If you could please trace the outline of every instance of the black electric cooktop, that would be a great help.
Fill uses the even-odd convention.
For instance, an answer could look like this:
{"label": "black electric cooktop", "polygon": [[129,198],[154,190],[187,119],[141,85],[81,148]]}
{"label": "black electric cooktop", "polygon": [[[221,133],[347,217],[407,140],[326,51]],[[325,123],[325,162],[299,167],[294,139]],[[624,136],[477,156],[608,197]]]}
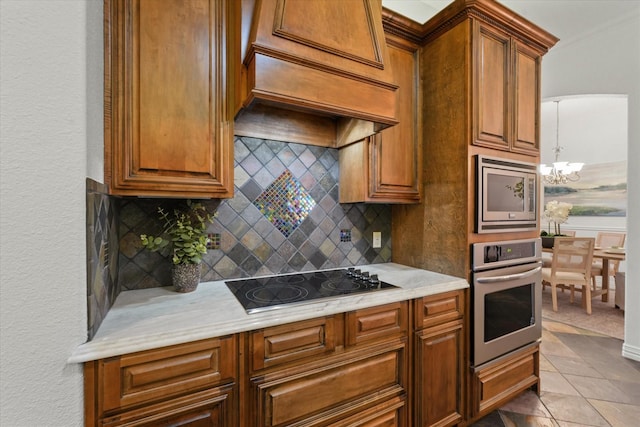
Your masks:
{"label": "black electric cooktop", "polygon": [[295,304],[300,304],[315,300],[375,291],[392,288],[396,288],[396,286],[380,281],[375,274],[370,276],[368,272],[362,272],[354,268],[344,269],[328,270],[312,272],[229,281],[225,282],[228,287],[249,314],[263,311],[276,309]]}

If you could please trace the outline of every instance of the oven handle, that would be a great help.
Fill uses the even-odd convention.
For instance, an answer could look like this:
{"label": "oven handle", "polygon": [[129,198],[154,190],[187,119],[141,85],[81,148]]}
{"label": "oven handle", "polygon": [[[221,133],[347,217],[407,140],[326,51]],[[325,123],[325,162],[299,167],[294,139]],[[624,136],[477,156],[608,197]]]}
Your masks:
{"label": "oven handle", "polygon": [[539,266],[531,270],[521,273],[500,276],[476,278],[476,283],[493,283],[507,281],[517,279],[525,278],[529,276],[533,275],[541,271],[542,267]]}

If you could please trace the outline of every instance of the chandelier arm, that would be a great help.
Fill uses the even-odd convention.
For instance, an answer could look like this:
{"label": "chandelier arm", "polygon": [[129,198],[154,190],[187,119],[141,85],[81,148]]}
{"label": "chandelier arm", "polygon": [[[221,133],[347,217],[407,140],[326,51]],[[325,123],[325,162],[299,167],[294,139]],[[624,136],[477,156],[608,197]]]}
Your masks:
{"label": "chandelier arm", "polygon": [[580,176],[578,172],[582,167],[582,163],[578,163],[578,170],[570,170],[573,165],[575,169],[575,164],[567,162],[559,162],[559,155],[563,148],[559,144],[559,106],[560,100],[556,100],[556,126],[556,144],[553,150],[555,154],[555,161],[551,168],[541,168],[542,175],[544,183],[552,185],[565,184],[569,182],[574,182],[579,180]]}
{"label": "chandelier arm", "polygon": [[561,150],[560,146],[559,145],[559,104],[560,100],[554,102],[556,102],[556,146],[554,150],[555,152],[555,162],[558,162],[559,158],[559,154]]}

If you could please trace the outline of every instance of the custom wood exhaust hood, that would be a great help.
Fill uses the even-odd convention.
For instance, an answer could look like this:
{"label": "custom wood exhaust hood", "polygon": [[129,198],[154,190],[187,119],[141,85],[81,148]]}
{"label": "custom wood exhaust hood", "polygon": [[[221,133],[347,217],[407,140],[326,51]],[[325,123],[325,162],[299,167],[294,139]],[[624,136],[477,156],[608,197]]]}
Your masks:
{"label": "custom wood exhaust hood", "polygon": [[242,61],[240,99],[242,104],[235,121],[235,134],[332,147],[342,147],[398,123],[396,116],[397,89],[389,63],[382,23],[381,0],[348,0],[336,1],[314,0],[242,0],[241,45]]}

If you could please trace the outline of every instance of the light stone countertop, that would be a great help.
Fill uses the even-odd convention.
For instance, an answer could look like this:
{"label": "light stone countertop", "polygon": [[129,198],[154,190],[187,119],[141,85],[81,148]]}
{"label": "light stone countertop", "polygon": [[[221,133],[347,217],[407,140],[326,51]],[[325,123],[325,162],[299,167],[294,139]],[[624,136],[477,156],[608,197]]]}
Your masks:
{"label": "light stone countertop", "polygon": [[379,276],[380,280],[394,285],[400,288],[312,301],[308,303],[255,313],[249,315],[227,287],[224,280],[200,283],[196,291],[184,294],[174,292],[171,287],[164,287],[122,292],[103,321],[93,340],[79,346],[68,359],[68,363],[80,363],[124,354],[221,336],[380,305],[388,303],[406,300],[469,287],[468,282],[464,279],[393,263],[385,263],[355,267]]}

